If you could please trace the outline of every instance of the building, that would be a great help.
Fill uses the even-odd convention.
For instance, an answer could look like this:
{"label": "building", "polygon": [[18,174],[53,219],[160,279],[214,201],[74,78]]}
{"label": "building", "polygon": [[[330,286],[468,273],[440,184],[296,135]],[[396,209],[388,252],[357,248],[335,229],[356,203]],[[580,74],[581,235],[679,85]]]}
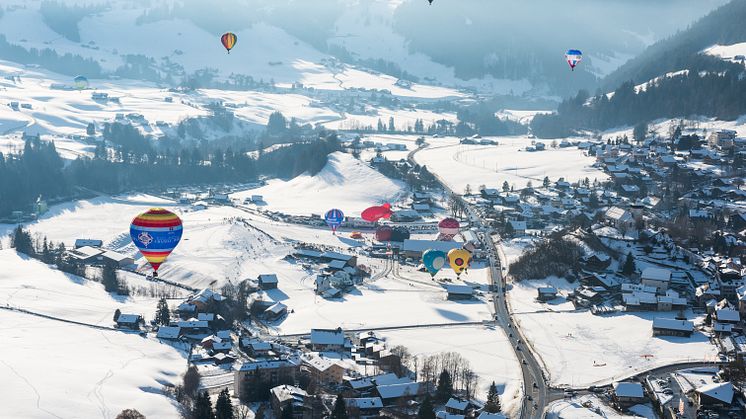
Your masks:
{"label": "building", "polygon": [[734,325],[740,322],[740,312],[730,308],[723,308],[721,309],[716,309],[715,312],[714,318],[720,323],[730,324]]}
{"label": "building", "polygon": [[347,406],[349,416],[354,418],[367,419],[378,418],[380,412],[383,407],[383,401],[378,397],[366,397],[362,398],[353,398],[345,399]]}
{"label": "building", "polygon": [[103,242],[102,240],[94,239],[76,239],[74,247],[76,249],[87,246],[94,247],[101,247],[103,246]]}
{"label": "building", "polygon": [[457,249],[462,247],[463,243],[452,241],[422,240],[404,239],[400,248],[400,254],[404,257],[417,259],[421,258],[423,252],[429,249],[440,250],[446,253],[453,249]]}
{"label": "building", "polygon": [[300,366],[298,361],[290,359],[284,359],[282,360],[258,361],[245,363],[237,370],[234,373],[234,391],[236,395],[241,395],[247,385],[252,385],[252,382],[256,380],[266,383],[271,386],[275,386],[294,381]]}
{"label": "building", "polygon": [[385,406],[395,405],[399,400],[411,400],[422,394],[424,386],[417,382],[410,382],[406,383],[402,383],[385,385],[377,385],[376,389],[376,393],[382,400]]}
{"label": "building", "polygon": [[467,285],[461,285],[449,284],[444,286],[447,292],[447,300],[465,300],[472,299],[474,294],[473,288]]}
{"label": "building", "polygon": [[340,351],[351,347],[351,342],[346,338],[342,329],[339,328],[335,329],[311,329],[310,341],[312,349],[316,351]]}
{"label": "building", "polygon": [[633,229],[635,226],[635,221],[632,213],[628,211],[618,207],[610,207],[604,215],[607,220],[616,228],[623,232]]}
{"label": "building", "polygon": [[279,319],[287,314],[287,306],[281,302],[277,302],[271,306],[264,311],[264,315],[266,319],[273,321]]}
{"label": "building", "polygon": [[649,268],[644,269],[641,275],[641,285],[656,288],[658,293],[665,293],[668,289],[671,279],[671,271],[667,269],[649,267]]}
{"label": "building", "polygon": [[120,268],[131,266],[135,264],[134,258],[112,251],[108,250],[100,255],[104,263],[107,263]]}
{"label": "building", "polygon": [[270,401],[275,417],[278,418],[284,417],[283,412],[286,408],[292,408],[292,417],[295,419],[311,419],[311,409],[309,403],[307,403],[308,395],[305,391],[297,387],[290,385],[281,385],[272,388],[270,391]]}
{"label": "building", "polygon": [[139,330],[140,324],[144,322],[142,316],[135,314],[126,314],[122,313],[117,317],[116,322],[116,327],[122,329]]}
{"label": "building", "polygon": [[672,336],[689,337],[692,335],[694,328],[692,321],[661,318],[655,318],[652,327],[654,336]]}
{"label": "building", "polygon": [[276,289],[278,286],[278,278],[276,274],[262,274],[258,276],[258,283],[259,287],[263,290]]}
{"label": "building", "polygon": [[311,357],[304,359],[301,369],[308,372],[312,381],[317,385],[342,384],[345,370],[336,360],[319,356],[311,356]]}
{"label": "building", "polygon": [[510,221],[509,223],[510,229],[511,230],[513,235],[518,236],[525,235],[527,227],[527,223],[524,221]]}
{"label": "building", "polygon": [[157,332],[156,337],[162,339],[167,339],[174,340],[179,338],[181,334],[181,328],[177,326],[160,326]]}
{"label": "building", "polygon": [[557,296],[557,292],[558,292],[556,288],[552,286],[546,286],[544,287],[539,287],[537,290],[538,295],[537,298],[540,301],[549,301],[555,299]]}
{"label": "building", "polygon": [[732,405],[734,394],[734,388],[731,382],[727,382],[714,383],[695,389],[695,399],[699,406],[716,406],[727,407]]}
{"label": "building", "polygon": [[89,246],[84,246],[82,247],[66,251],[65,254],[70,260],[73,260],[78,263],[87,264],[92,264],[101,260],[100,256],[103,252],[101,249]]}
{"label": "building", "polygon": [[638,382],[615,382],[613,385],[613,392],[612,397],[620,406],[631,406],[643,402],[644,398],[644,393],[642,384]]}
{"label": "building", "polygon": [[469,407],[469,402],[464,400],[457,399],[452,397],[448,401],[445,406],[446,413],[456,415],[466,415],[467,411]]}

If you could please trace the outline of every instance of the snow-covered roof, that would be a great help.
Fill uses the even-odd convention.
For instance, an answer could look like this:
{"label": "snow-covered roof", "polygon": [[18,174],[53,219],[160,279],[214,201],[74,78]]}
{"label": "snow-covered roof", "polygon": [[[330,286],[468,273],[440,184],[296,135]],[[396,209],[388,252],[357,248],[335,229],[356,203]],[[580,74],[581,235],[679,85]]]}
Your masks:
{"label": "snow-covered roof", "polygon": [[278,283],[278,278],[276,274],[260,274],[258,277],[259,282],[264,283]]}
{"label": "snow-covered roof", "polygon": [[613,384],[615,394],[617,397],[621,397],[642,398],[644,394],[642,384],[637,382],[617,382]]}
{"label": "snow-covered roof", "polygon": [[340,329],[312,329],[311,331],[310,340],[312,344],[331,345],[344,345],[345,339],[344,332]]}
{"label": "snow-covered roof", "polygon": [[354,407],[358,409],[374,409],[383,407],[383,403],[380,397],[367,397],[365,398],[357,398],[345,399],[346,403],[348,407]]}
{"label": "snow-covered roof", "polygon": [[198,316],[197,319],[201,321],[213,321],[215,318],[215,314],[213,313],[198,313],[197,316]]}
{"label": "snow-covered roof", "polygon": [[641,275],[642,280],[649,279],[647,280],[662,281],[666,282],[671,280],[671,271],[667,269],[649,267],[644,269]]}
{"label": "snow-covered roof", "polygon": [[735,322],[740,321],[740,314],[738,311],[731,309],[717,309],[716,312],[716,317],[718,321]]}
{"label": "snow-covered roof", "polygon": [[102,254],[102,257],[119,263],[127,259],[130,259],[130,257],[114,251],[108,250]]}
{"label": "snow-covered roof", "polygon": [[297,363],[289,359],[283,360],[260,361],[245,363],[240,367],[239,371],[251,371],[263,369],[275,369],[287,367],[292,367],[297,366]]}
{"label": "snow-covered roof", "polygon": [[506,416],[500,413],[494,413],[482,412],[478,417],[478,419],[506,419]]}
{"label": "snow-covered roof", "polygon": [[416,382],[411,383],[406,383],[386,385],[378,385],[377,390],[382,399],[387,399],[396,398],[404,396],[409,395],[413,396],[418,394],[420,389],[420,383]]}
{"label": "snow-covered roof", "polygon": [[166,339],[178,339],[180,332],[180,327],[176,326],[161,326],[158,330],[156,337]]}
{"label": "snow-covered roof", "polygon": [[287,306],[281,302],[278,302],[266,309],[265,312],[276,314],[276,315],[281,313],[287,309]]}
{"label": "snow-covered roof", "polygon": [[444,286],[448,294],[468,295],[472,295],[474,291],[473,288],[467,285],[449,284]]}
{"label": "snow-covered roof", "polygon": [[720,383],[713,383],[696,389],[696,392],[723,402],[727,404],[731,404],[733,399],[734,394],[734,390],[733,385],[729,382],[724,382]]}
{"label": "snow-covered roof", "polygon": [[632,217],[631,213],[621,208],[617,207],[611,207],[605,213],[606,217],[613,220],[622,222],[630,220]]}
{"label": "snow-covered roof", "polygon": [[510,221],[510,224],[514,231],[515,230],[526,230],[527,226],[526,222],[524,221]]}
{"label": "snow-covered roof", "polygon": [[454,398],[450,398],[444,407],[462,411],[466,409],[468,406],[468,401],[464,401]]}
{"label": "snow-covered roof", "polygon": [[120,314],[117,318],[116,322],[119,323],[123,323],[128,324],[137,323],[141,318],[142,317],[136,314]]}
{"label": "snow-covered roof", "polygon": [[694,326],[692,321],[661,318],[655,318],[653,321],[653,328],[656,329],[657,328],[662,329],[683,331],[692,332]]}

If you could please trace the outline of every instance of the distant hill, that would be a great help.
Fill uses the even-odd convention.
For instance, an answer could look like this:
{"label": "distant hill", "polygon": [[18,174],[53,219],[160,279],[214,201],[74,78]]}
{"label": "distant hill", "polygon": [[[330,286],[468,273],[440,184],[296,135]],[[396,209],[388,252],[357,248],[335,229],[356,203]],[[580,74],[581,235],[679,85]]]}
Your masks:
{"label": "distant hill", "polygon": [[654,44],[648,48],[641,54],[627,62],[603,79],[602,89],[606,91],[613,90],[623,83],[630,80],[639,83],[649,80],[666,73],[690,68],[694,65],[703,66],[714,63],[717,59],[699,53],[712,45],[729,45],[746,41],[746,0],[732,0],[731,2],[716,9],[692,25],[687,29]]}

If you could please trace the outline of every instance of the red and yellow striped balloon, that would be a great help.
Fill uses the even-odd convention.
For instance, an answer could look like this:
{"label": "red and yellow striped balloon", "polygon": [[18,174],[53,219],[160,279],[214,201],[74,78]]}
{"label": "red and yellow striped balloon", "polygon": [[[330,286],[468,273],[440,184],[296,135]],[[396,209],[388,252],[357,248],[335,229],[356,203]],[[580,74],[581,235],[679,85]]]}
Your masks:
{"label": "red and yellow striped balloon", "polygon": [[221,40],[222,44],[226,49],[229,54],[231,50],[235,45],[237,41],[237,37],[234,33],[229,32],[222,35]]}

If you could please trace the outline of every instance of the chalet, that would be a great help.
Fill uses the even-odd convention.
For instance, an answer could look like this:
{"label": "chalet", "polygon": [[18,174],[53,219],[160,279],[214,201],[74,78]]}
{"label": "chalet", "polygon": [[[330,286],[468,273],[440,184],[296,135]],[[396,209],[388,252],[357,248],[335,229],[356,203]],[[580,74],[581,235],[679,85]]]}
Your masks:
{"label": "chalet", "polygon": [[394,211],[391,217],[391,221],[400,222],[410,222],[420,220],[422,217],[419,212],[413,209],[401,209],[403,210]]}
{"label": "chalet", "polygon": [[447,292],[447,300],[465,300],[472,299],[474,294],[473,288],[467,285],[448,284],[444,286]]}
{"label": "chalet", "polygon": [[212,355],[213,360],[215,365],[227,365],[232,364],[236,361],[236,357],[233,354],[225,352],[217,352]]}
{"label": "chalet", "polygon": [[159,326],[156,336],[157,338],[164,339],[175,340],[179,338],[181,334],[181,328],[177,326]]}
{"label": "chalet", "polygon": [[264,290],[275,289],[278,287],[278,278],[276,274],[260,274],[257,278],[260,289]]}
{"label": "chalet", "polygon": [[733,309],[727,308],[717,309],[716,308],[714,318],[720,323],[737,324],[741,320],[739,311]]}
{"label": "chalet", "polygon": [[287,313],[287,306],[281,302],[277,302],[271,306],[264,311],[264,317],[270,321],[274,321],[286,315]]}
{"label": "chalet", "polygon": [[546,286],[544,287],[539,287],[537,290],[538,295],[537,298],[540,301],[549,301],[555,299],[557,296],[557,292],[558,292],[556,288],[552,286]]}
{"label": "chalet", "polygon": [[297,387],[290,385],[282,385],[274,387],[270,391],[270,403],[276,418],[287,417],[283,412],[289,409],[291,413],[290,416],[294,419],[303,419],[311,416],[311,408],[308,400],[308,394],[303,390]]}
{"label": "chalet", "polygon": [[66,257],[79,263],[86,264],[92,264],[98,262],[100,259],[100,255],[104,252],[100,249],[89,246],[85,246],[71,250],[65,252]]}
{"label": "chalet", "polygon": [[93,247],[97,247],[99,248],[103,246],[103,242],[102,240],[94,239],[76,239],[75,241],[74,248],[77,249],[88,246]]}
{"label": "chalet", "polygon": [[653,336],[672,336],[689,337],[693,333],[694,327],[692,321],[661,318],[655,318],[653,322]]}
{"label": "chalet", "polygon": [[612,396],[613,400],[621,406],[627,407],[644,402],[644,393],[642,384],[638,382],[615,382],[613,385],[613,392]]}
{"label": "chalet", "polygon": [[195,338],[204,335],[209,335],[210,331],[209,326],[207,321],[191,320],[187,320],[185,321],[178,321],[175,325],[181,328],[183,334],[188,335]]}
{"label": "chalet", "polygon": [[378,397],[382,399],[384,405],[388,406],[393,405],[400,401],[411,400],[422,394],[424,386],[417,382],[410,382],[408,383],[404,383],[385,385],[377,385],[375,391]]}
{"label": "chalet", "polygon": [[342,384],[345,370],[339,363],[332,359],[326,357],[316,356],[310,356],[304,359],[301,368],[302,371],[308,372],[312,381],[317,385]]}
{"label": "chalet", "polygon": [[367,419],[378,418],[380,412],[383,407],[383,402],[380,397],[365,397],[363,398],[351,398],[345,399],[350,416],[356,418]]}
{"label": "chalet", "polygon": [[613,226],[622,231],[631,230],[635,225],[635,221],[631,213],[631,212],[618,207],[611,207],[605,212],[604,216]]}
{"label": "chalet", "polygon": [[587,255],[582,256],[580,260],[586,269],[597,271],[605,270],[611,264],[611,259],[608,255],[596,253],[594,253]]}
{"label": "chalet", "polygon": [[259,358],[264,357],[271,355],[272,348],[272,344],[268,342],[258,339],[254,338],[244,337],[239,340],[239,347],[245,351],[251,356],[255,358]]}
{"label": "chalet", "polygon": [[144,322],[142,316],[135,314],[126,314],[122,313],[117,317],[116,322],[116,327],[122,329],[139,330],[140,324]]}
{"label": "chalet", "polygon": [[581,277],[581,282],[589,286],[594,287],[602,287],[604,290],[613,292],[621,290],[621,283],[614,276],[605,274],[601,275],[594,273]]}
{"label": "chalet", "polygon": [[125,267],[131,266],[135,264],[134,258],[112,251],[108,250],[101,254],[101,257],[104,263],[107,263],[120,268]]}
{"label": "chalet", "polygon": [[338,328],[336,329],[312,329],[311,331],[310,340],[311,348],[316,351],[341,351],[351,347],[351,342],[346,338],[342,329]]}
{"label": "chalet", "polygon": [[695,391],[694,397],[699,406],[713,406],[730,407],[733,401],[735,391],[731,382],[725,381],[727,382],[714,383],[698,388]]}
{"label": "chalet", "polygon": [[281,360],[257,361],[245,363],[234,372],[234,394],[243,394],[245,385],[251,385],[252,380],[258,380],[266,383],[271,386],[277,386],[284,382],[293,382],[301,364],[297,361],[292,359],[283,359]]}
{"label": "chalet", "polygon": [[353,255],[349,255],[336,252],[321,252],[311,249],[302,249],[295,249],[294,256],[301,258],[313,259],[327,263],[333,260],[339,260],[344,262],[346,266],[353,267],[357,266],[357,257]]}
{"label": "chalet", "polygon": [[512,220],[510,221],[509,222],[509,229],[512,233],[513,235],[518,236],[525,235],[527,227],[527,223],[524,221],[516,221]]}
{"label": "chalet", "polygon": [[649,267],[643,270],[641,276],[641,285],[655,287],[658,293],[664,293],[668,288],[671,281],[671,271],[667,269]]}
{"label": "chalet", "polygon": [[466,415],[468,409],[470,405],[468,401],[458,399],[453,397],[448,400],[445,406],[446,413],[457,415]]}

